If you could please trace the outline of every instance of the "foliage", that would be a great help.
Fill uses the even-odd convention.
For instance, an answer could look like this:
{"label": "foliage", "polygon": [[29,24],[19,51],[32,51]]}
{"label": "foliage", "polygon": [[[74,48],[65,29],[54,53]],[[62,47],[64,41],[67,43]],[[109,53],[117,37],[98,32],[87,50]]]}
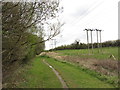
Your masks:
{"label": "foliage", "polygon": [[[71,49],[87,49],[88,47],[88,45],[84,43],[80,43],[79,41],[75,40],[75,42],[69,45],[64,45],[57,47],[54,49],[52,50],[58,50]],[[99,44],[101,48],[101,45],[103,46],[102,47],[119,47],[120,45],[120,40],[115,40],[113,41],[107,41],[102,43],[102,44]],[[93,47],[96,48],[98,48],[97,43],[93,43]],[[89,47],[90,48],[92,48],[92,44],[90,42]]]}
{"label": "foliage", "polygon": [[[48,21],[58,17],[57,13],[58,13],[60,9],[59,6],[59,1],[55,1],[49,0],[49,1],[31,2],[25,2],[27,1],[21,2],[2,2],[2,49],[3,51],[1,52],[2,54],[3,75],[4,81],[8,74],[9,76],[11,72],[12,75],[12,71],[13,71],[19,67],[19,65],[29,61],[32,58],[37,54],[40,54],[44,49],[45,45],[45,41],[46,41],[54,37],[60,33],[61,23],[59,22],[56,24],[52,24],[49,22]],[[47,27],[51,27],[50,28],[46,30],[49,32],[53,31],[52,32],[45,40],[45,28],[46,26],[44,25],[47,25]]]}

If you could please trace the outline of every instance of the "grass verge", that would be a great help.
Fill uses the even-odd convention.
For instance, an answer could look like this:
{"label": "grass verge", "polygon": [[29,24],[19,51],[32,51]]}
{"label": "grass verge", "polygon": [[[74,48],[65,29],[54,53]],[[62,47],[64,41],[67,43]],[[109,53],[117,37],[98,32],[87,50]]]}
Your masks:
{"label": "grass verge", "polygon": [[57,60],[47,57],[40,57],[46,59],[48,63],[52,65],[61,75],[66,82],[69,88],[113,88],[115,87],[111,85],[102,81],[90,74],[85,72],[83,69],[79,69],[81,68],[74,65],[70,64],[66,62],[57,61]]}
{"label": "grass verge", "polygon": [[29,65],[27,65],[21,68],[14,73],[9,82],[6,86],[8,87],[6,88],[61,88],[62,86],[60,82],[54,73],[51,69],[52,68],[50,68],[41,61],[43,60],[39,57],[37,57],[33,59],[32,62],[29,63]]}

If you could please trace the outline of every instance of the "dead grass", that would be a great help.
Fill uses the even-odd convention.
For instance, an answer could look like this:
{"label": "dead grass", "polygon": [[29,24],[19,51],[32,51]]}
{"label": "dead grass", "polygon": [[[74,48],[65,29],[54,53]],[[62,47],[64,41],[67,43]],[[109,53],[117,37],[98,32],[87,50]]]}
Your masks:
{"label": "dead grass", "polygon": [[113,73],[113,75],[117,75],[118,73],[118,61],[114,60],[96,60],[98,61],[94,62],[94,66],[103,68],[104,69],[108,71],[108,73],[106,72],[108,74]]}
{"label": "dead grass", "polygon": [[83,58],[85,59],[75,56],[66,56],[68,55],[62,56],[58,53],[53,52],[49,52],[45,54],[47,55],[58,60],[62,60],[67,61],[78,64],[79,65],[85,67],[89,69],[94,70],[97,72],[101,73],[105,75],[113,76],[117,76],[118,74],[118,61],[116,60],[106,59],[108,60],[99,60],[95,59]]}

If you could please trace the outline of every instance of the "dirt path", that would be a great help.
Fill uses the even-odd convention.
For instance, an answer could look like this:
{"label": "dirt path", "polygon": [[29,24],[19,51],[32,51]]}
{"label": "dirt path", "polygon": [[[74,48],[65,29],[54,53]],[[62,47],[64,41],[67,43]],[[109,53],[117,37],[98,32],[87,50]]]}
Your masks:
{"label": "dirt path", "polygon": [[62,78],[58,72],[59,71],[57,71],[48,63],[44,60],[43,61],[44,63],[51,68],[56,75],[60,81],[63,87],[64,88],[68,88],[65,82]]}

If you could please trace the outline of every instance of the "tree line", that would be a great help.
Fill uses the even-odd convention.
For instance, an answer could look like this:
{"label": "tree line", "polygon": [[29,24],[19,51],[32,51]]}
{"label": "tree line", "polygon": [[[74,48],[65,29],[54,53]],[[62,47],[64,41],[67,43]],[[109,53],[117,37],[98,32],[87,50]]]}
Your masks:
{"label": "tree line", "polygon": [[[75,42],[69,45],[64,45],[54,48],[56,49],[50,49],[53,50],[59,50],[72,49],[87,49],[88,47],[88,45],[84,43],[82,43],[78,40],[75,40]],[[101,43],[100,45],[99,43],[99,47],[101,47],[102,44],[102,47],[119,47],[120,45],[120,40],[115,40],[113,41],[109,40],[111,41],[106,41]],[[93,43],[93,47],[96,48],[98,48],[98,44],[97,43]],[[92,44],[90,42],[89,47],[90,48],[92,48]]]}
{"label": "tree line", "polygon": [[[27,1],[21,2],[2,2],[2,53],[1,51],[2,57],[2,65],[3,79],[13,71],[15,70],[21,65],[26,63],[31,59],[42,52],[44,50],[45,46],[45,41],[49,40],[54,37],[60,33],[60,28],[61,28],[63,24],[62,24],[57,20],[53,23],[50,22],[50,20],[52,20],[58,17],[59,15],[57,14],[63,10],[61,9],[63,8],[59,7],[59,1],[51,0],[47,1],[41,0],[43,1],[29,2],[25,2]],[[50,33],[47,36],[46,32]]]}

